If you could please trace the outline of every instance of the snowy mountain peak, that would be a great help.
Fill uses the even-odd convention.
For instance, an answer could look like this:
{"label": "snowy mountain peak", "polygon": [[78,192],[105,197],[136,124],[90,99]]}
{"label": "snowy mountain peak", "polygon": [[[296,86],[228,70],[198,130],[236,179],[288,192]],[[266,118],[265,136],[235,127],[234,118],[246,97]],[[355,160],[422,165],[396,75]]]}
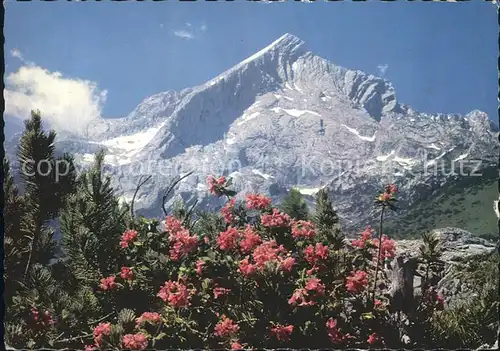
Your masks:
{"label": "snowy mountain peak", "polygon": [[264,48],[241,62],[241,63],[236,66],[239,67],[255,60],[264,58],[266,56],[296,56],[301,54],[305,52],[305,42],[300,39],[292,34],[287,33],[282,36]]}

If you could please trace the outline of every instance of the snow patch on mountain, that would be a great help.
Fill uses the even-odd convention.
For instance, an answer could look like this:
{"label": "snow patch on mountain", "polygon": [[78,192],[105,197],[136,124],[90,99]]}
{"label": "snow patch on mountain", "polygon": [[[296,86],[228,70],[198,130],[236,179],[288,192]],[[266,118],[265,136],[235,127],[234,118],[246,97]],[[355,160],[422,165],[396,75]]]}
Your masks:
{"label": "snow patch on mountain", "polygon": [[302,195],[306,195],[311,196],[315,194],[321,190],[321,188],[314,188],[300,187],[296,187],[296,188]]}
{"label": "snow patch on mountain", "polygon": [[375,141],[376,138],[376,134],[375,133],[372,137],[362,136],[359,132],[359,131],[344,124],[341,125],[350,131],[350,132],[354,134],[359,138],[363,140],[371,142]]}
{"label": "snow patch on mountain", "polygon": [[376,157],[376,160],[379,161],[383,162],[387,160],[389,158],[395,154],[395,151],[393,150],[387,155],[381,155]]}
{"label": "snow patch on mountain", "polygon": [[252,172],[254,174],[262,177],[267,180],[274,178],[274,176],[269,174],[263,173],[262,171],[255,169],[253,169]]}

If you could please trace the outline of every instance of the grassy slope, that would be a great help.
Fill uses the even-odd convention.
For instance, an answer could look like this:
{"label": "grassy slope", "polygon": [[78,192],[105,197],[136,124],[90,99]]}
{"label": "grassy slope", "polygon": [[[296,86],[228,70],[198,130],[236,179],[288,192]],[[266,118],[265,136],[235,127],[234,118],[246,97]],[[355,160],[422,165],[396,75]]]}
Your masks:
{"label": "grassy slope", "polygon": [[418,202],[407,214],[393,218],[387,221],[384,232],[395,238],[408,238],[420,236],[423,232],[442,227],[458,227],[479,236],[496,239],[498,237],[497,220],[493,208],[493,201],[498,198],[497,182],[498,176],[498,169],[491,167],[483,172],[484,176],[479,178],[473,177],[462,178],[447,185],[437,191],[425,201]]}

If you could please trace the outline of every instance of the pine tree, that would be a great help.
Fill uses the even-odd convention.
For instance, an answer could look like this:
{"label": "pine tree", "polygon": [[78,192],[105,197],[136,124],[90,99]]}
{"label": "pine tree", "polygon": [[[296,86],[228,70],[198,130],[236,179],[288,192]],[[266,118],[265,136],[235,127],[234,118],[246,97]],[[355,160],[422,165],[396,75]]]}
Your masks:
{"label": "pine tree", "polygon": [[[43,130],[40,112],[32,110],[30,119],[25,121],[25,130],[21,138],[18,151],[18,160],[21,168],[20,177],[24,186],[24,192],[22,199],[24,206],[24,211],[20,230],[29,237],[29,252],[24,275],[26,276],[33,263],[47,264],[54,256],[56,251],[56,246],[53,240],[54,230],[47,226],[47,221],[56,218],[67,197],[74,189],[75,172],[72,157],[67,154],[60,158],[55,158],[55,147],[54,142],[57,134],[52,130],[47,133]],[[60,177],[60,165],[65,165],[65,175]]]}
{"label": "pine tree", "polygon": [[307,220],[309,215],[307,205],[302,196],[299,190],[292,188],[287,196],[282,200],[281,207],[282,211],[297,220]]}
{"label": "pine tree", "polygon": [[21,230],[21,218],[24,210],[23,205],[22,198],[19,194],[18,188],[14,182],[9,163],[7,159],[3,159],[4,182],[3,186],[4,192],[4,209],[2,218],[4,226],[4,250],[5,254],[4,263],[5,297],[7,302],[17,289],[16,282],[21,280],[25,269],[28,255],[29,242]]}
{"label": "pine tree", "polygon": [[335,250],[337,250],[344,246],[344,236],[341,232],[339,218],[328,196],[328,188],[322,188],[316,195],[316,206],[313,221],[317,228],[318,234],[332,245]]}
{"label": "pine tree", "polygon": [[57,244],[53,239],[55,229],[51,227],[50,221],[56,219],[68,196],[74,189],[75,171],[72,157],[66,154],[56,159],[54,143],[56,136],[54,131],[47,132],[43,130],[40,112],[32,112],[30,120],[25,121],[25,129],[21,137],[17,155],[20,168],[19,177],[23,191],[22,196],[16,184],[8,161],[3,159],[5,204],[4,210],[5,240],[5,300],[8,301],[5,321],[6,329],[6,338],[13,345],[26,347],[48,346],[49,340],[56,336],[34,330],[26,324],[26,313],[34,306],[53,311],[59,301],[63,301],[61,285],[53,278],[49,263],[55,256]]}
{"label": "pine tree", "polygon": [[103,176],[104,151],[96,153],[93,166],[81,174],[77,181],[77,192],[69,198],[67,205],[60,217],[63,250],[66,256],[65,261],[76,280],[83,285],[94,285],[102,278],[119,270],[119,264],[124,258],[119,246],[120,237],[126,229],[130,219],[128,206],[121,205],[114,193],[109,176]]}

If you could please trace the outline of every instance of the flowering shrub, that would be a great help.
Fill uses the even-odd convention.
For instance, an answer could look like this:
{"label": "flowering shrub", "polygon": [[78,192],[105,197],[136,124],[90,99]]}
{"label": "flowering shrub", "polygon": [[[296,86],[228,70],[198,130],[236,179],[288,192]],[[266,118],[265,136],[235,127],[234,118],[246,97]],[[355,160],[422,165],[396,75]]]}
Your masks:
{"label": "flowering shrub", "polygon": [[[168,215],[162,231],[157,220],[136,219],[116,243],[125,260],[108,269],[109,273],[95,282],[94,288],[101,304],[115,308],[109,315],[96,316],[91,336],[79,338],[85,342],[76,347],[91,349],[116,349],[125,348],[135,350],[177,348],[258,348],[395,347],[400,346],[399,335],[391,314],[387,293],[388,279],[383,271],[377,272],[380,265],[395,257],[395,242],[368,226],[356,239],[339,243],[318,234],[314,221],[296,220],[274,207],[270,199],[259,194],[248,194],[243,202],[236,201],[225,177],[208,177],[209,191],[218,197],[227,196],[227,202],[217,215],[221,222],[201,218],[197,224]],[[397,189],[391,184],[375,200],[379,206],[393,208]],[[426,301],[440,309],[439,296],[430,294]],[[378,282],[372,288],[370,281]],[[47,325],[55,323],[51,318]]]}

